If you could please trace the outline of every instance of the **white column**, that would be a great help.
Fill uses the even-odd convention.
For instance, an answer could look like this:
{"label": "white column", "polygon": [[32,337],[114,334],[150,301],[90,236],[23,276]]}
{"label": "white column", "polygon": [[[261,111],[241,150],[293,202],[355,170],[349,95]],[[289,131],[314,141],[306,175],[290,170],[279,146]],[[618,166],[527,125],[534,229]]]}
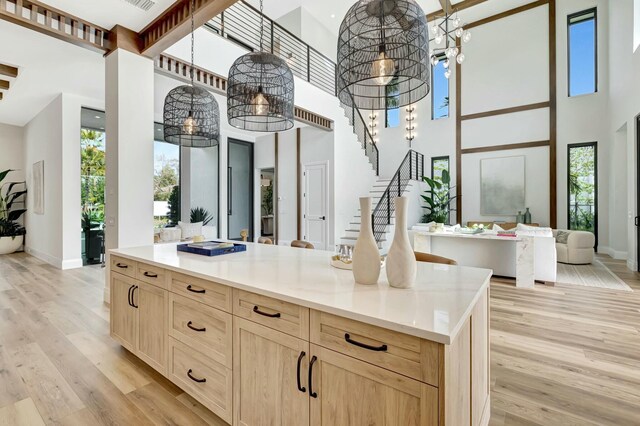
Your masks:
{"label": "white column", "polygon": [[[117,49],[106,57],[106,182],[106,249],[130,247],[153,244],[153,226],[154,124],[154,65],[151,59],[130,52],[123,49]],[[105,301],[109,301],[108,267],[105,285]]]}

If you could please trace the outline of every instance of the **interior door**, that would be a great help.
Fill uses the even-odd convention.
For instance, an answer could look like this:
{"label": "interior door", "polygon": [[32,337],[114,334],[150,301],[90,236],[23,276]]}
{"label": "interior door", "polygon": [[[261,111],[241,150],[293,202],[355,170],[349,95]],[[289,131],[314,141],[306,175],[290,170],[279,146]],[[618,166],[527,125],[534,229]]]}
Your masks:
{"label": "interior door", "polygon": [[328,225],[328,176],[327,163],[313,163],[304,166],[304,234],[303,239],[313,244],[318,249],[327,249]]}
{"label": "interior door", "polygon": [[249,241],[253,241],[253,144],[248,142],[241,141],[233,139],[228,139],[227,197],[228,229],[228,239],[233,240],[241,240],[241,232],[247,229]]}

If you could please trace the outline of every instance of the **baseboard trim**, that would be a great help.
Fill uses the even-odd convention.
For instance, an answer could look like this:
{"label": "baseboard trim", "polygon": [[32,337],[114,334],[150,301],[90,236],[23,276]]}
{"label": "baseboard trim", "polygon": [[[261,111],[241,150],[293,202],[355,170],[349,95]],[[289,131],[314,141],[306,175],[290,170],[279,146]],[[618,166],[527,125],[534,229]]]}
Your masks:
{"label": "baseboard trim", "polygon": [[617,251],[609,247],[605,246],[599,246],[598,249],[598,253],[605,254],[609,255],[612,258],[618,260],[627,260],[628,254],[626,251]]}
{"label": "baseboard trim", "polygon": [[62,269],[62,260],[33,248],[26,245],[24,251],[32,256],[37,258],[59,269]]}
{"label": "baseboard trim", "polygon": [[61,262],[61,269],[63,270],[81,268],[83,267],[83,264],[82,259],[71,259],[69,260],[65,260]]}
{"label": "baseboard trim", "polygon": [[638,271],[638,266],[636,261],[627,259],[627,268],[631,270],[632,271]]}

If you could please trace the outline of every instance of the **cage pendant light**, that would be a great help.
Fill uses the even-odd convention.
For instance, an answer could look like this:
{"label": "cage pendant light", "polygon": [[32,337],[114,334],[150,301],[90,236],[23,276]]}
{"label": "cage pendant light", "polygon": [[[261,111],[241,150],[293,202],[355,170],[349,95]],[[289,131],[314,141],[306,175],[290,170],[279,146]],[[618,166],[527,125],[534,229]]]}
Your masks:
{"label": "cage pendant light", "polygon": [[227,85],[227,113],[229,124],[234,127],[245,130],[260,132],[277,132],[291,129],[294,124],[294,81],[292,72],[284,60],[271,53],[264,52],[263,45],[264,28],[263,1],[261,0],[260,5],[261,20],[260,25],[260,51],[249,53],[238,58],[230,68]]}
{"label": "cage pendant light", "polygon": [[191,0],[191,67],[190,74],[191,84],[180,86],[170,91],[165,98],[164,107],[164,138],[166,142],[186,147],[203,148],[218,146],[220,131],[220,116],[218,103],[212,94],[205,89],[194,85],[194,18],[195,0]]}
{"label": "cage pendant light", "polygon": [[415,0],[360,0],[350,8],[340,26],[337,49],[337,82],[338,96],[344,104],[362,109],[375,110],[385,110],[387,95],[390,90],[398,100],[397,108],[410,105],[425,97],[430,92],[429,35],[425,13]]}

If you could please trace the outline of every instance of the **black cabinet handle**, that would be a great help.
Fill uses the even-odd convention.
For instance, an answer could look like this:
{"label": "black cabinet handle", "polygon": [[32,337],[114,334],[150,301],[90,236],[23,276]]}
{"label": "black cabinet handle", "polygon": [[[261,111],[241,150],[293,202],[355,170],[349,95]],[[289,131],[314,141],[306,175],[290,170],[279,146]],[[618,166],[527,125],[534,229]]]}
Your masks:
{"label": "black cabinet handle", "polygon": [[140,306],[136,305],[134,300],[135,292],[139,287],[137,285],[133,287],[131,294],[131,299],[132,307],[137,308]]}
{"label": "black cabinet handle", "polygon": [[346,332],[344,337],[347,342],[353,345],[366,349],[374,351],[387,351],[387,346],[388,345],[384,344],[380,346],[373,346],[356,341],[351,339],[349,334],[347,333]]}
{"label": "black cabinet handle", "polygon": [[192,375],[192,369],[189,369],[187,373],[188,377],[195,382],[200,383],[204,383],[206,382],[206,378],[200,379],[197,378]]}
{"label": "black cabinet handle", "polygon": [[228,209],[228,215],[231,216],[232,214],[232,205],[233,201],[232,196],[232,167],[229,166],[228,169],[227,179],[228,179],[227,193],[228,195],[227,199]]}
{"label": "black cabinet handle", "polygon": [[312,387],[312,376],[313,366],[316,361],[317,361],[317,357],[314,355],[311,360],[309,366],[309,393],[311,397],[316,398],[318,396],[316,392],[313,392]]}
{"label": "black cabinet handle", "polygon": [[188,285],[187,288],[187,290],[194,293],[203,294],[207,291],[204,289],[197,290],[195,289],[190,285]]}
{"label": "black cabinet handle", "polygon": [[119,268],[126,269],[128,268],[128,265],[120,263],[118,263],[115,265]]}
{"label": "black cabinet handle", "polygon": [[638,227],[639,225],[639,217],[635,217],[635,226]]}
{"label": "black cabinet handle", "polygon": [[146,277],[153,278],[157,278],[158,276],[157,274],[153,273],[152,273],[145,271],[143,275]]}
{"label": "black cabinet handle", "polygon": [[261,315],[272,318],[280,318],[281,316],[281,314],[279,313],[271,314],[263,312],[259,310],[258,306],[254,306],[253,311],[254,312]]}
{"label": "black cabinet handle", "polygon": [[133,290],[135,286],[133,285],[129,287],[128,294],[128,302],[129,306],[134,307],[132,300],[132,290]]}
{"label": "black cabinet handle", "polygon": [[299,391],[304,393],[306,392],[306,388],[302,386],[301,385],[301,380],[300,376],[301,370],[301,363],[306,354],[304,351],[301,351],[297,363],[297,386]]}
{"label": "black cabinet handle", "polygon": [[206,328],[205,327],[201,328],[194,327],[192,321],[190,321],[187,323],[187,327],[195,331],[200,332],[206,332]]}

